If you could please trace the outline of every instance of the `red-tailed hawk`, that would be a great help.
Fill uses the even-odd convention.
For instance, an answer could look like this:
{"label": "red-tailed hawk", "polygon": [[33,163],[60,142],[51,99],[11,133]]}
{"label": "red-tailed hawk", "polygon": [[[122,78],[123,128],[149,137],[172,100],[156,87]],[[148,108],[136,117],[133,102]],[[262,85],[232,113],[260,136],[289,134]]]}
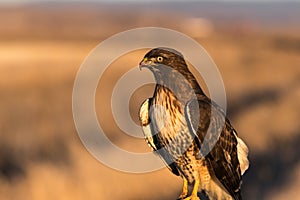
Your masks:
{"label": "red-tailed hawk", "polygon": [[[153,151],[157,153],[173,173],[183,178],[183,189],[179,199],[192,200],[199,199],[198,195],[198,191],[200,191],[211,200],[241,200],[241,181],[243,173],[247,170],[249,164],[247,159],[248,153],[248,149],[244,142],[238,137],[236,132],[220,107],[205,95],[192,73],[190,72],[182,54],[173,49],[167,48],[155,48],[148,52],[140,63],[140,68],[148,68],[153,74],[156,81],[156,85],[153,97],[145,100],[140,109],[139,116],[145,137],[146,141]],[[193,186],[192,191],[189,191],[188,186]],[[208,136],[208,142],[205,143],[206,136]]]}

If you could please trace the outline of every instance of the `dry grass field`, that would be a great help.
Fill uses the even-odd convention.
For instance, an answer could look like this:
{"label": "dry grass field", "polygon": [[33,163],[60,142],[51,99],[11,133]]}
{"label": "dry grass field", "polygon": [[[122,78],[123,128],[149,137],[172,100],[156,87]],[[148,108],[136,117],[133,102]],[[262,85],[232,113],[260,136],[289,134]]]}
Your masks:
{"label": "dry grass field", "polygon": [[[110,168],[97,161],[83,146],[76,131],[72,114],[72,90],[77,71],[85,58],[96,45],[111,35],[134,27],[153,26],[160,26],[174,29],[193,36],[209,53],[218,66],[224,81],[227,97],[228,115],[239,134],[249,146],[251,166],[244,178],[243,191],[246,200],[263,199],[295,199],[300,196],[300,123],[300,27],[292,22],[299,20],[294,12],[300,9],[300,5],[294,6],[289,18],[275,23],[251,21],[244,17],[228,21],[219,17],[208,16],[208,21],[199,21],[202,28],[194,29],[193,13],[179,12],[177,7],[163,10],[167,5],[161,8],[157,5],[152,8],[140,5],[104,5],[34,4],[36,5],[0,7],[0,167],[0,200],[81,200],[85,199],[98,200],[110,199],[147,200],[157,200],[174,199],[181,193],[181,179],[172,175],[167,169],[141,174],[124,173]],[[108,118],[102,123],[107,129],[106,133],[113,142],[123,148],[140,151],[148,151],[147,145],[141,140],[124,136],[111,121],[111,113],[101,113],[101,105],[96,103],[98,118]],[[116,61],[115,66],[125,62],[133,66],[139,62],[144,52],[134,52],[120,62]],[[141,99],[133,101],[132,115],[135,120]],[[96,100],[110,98],[98,91]],[[109,89],[116,79],[118,72],[108,81]],[[209,6],[213,13],[217,13],[213,6]],[[225,8],[224,16],[230,15]],[[222,12],[222,7],[218,6],[218,11]],[[125,70],[120,66],[120,72]]]}

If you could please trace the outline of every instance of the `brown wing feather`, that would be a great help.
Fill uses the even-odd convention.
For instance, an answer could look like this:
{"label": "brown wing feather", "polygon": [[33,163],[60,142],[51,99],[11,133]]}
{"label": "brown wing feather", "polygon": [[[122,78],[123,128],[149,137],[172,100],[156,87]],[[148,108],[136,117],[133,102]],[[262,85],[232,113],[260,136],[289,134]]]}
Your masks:
{"label": "brown wing feather", "polygon": [[[226,119],[222,110],[208,98],[202,95],[196,100],[191,100],[187,105],[185,110],[186,116],[191,134],[195,135],[196,144],[200,144],[199,149],[208,161],[213,171],[214,175],[228,192],[235,200],[240,200],[242,199],[240,191],[241,179],[241,172],[237,154],[237,140],[234,134],[234,130],[231,125],[228,119]],[[203,145],[204,138],[207,136],[211,142],[206,142]],[[221,131],[219,137],[215,134],[217,131]],[[208,154],[204,153],[208,148],[210,150]],[[208,132],[210,135],[206,136]]]}

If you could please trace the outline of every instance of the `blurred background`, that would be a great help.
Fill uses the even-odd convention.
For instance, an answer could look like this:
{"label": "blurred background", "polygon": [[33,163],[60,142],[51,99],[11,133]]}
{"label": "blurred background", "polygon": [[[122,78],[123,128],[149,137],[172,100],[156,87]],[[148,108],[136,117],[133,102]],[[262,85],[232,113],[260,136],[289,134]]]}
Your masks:
{"label": "blurred background", "polygon": [[[218,66],[224,81],[227,95],[228,115],[239,134],[250,147],[250,167],[244,176],[243,193],[246,200],[267,199],[277,200],[284,199],[300,199],[300,72],[300,2],[273,1],[249,2],[243,1],[187,2],[183,1],[139,2],[122,0],[110,2],[96,1],[32,1],[20,0],[8,1],[1,0],[0,5],[0,199],[7,200],[62,200],[103,199],[156,200],[175,199],[181,192],[181,179],[173,175],[166,169],[144,174],[130,174],[111,169],[97,161],[83,146],[77,134],[72,115],[72,89],[77,71],[87,55],[99,43],[113,34],[133,28],[148,26],[156,26],[174,29],[193,37],[206,49]],[[111,119],[111,114],[105,112],[109,108],[96,104],[99,119],[104,118],[104,112],[109,116],[103,123],[108,137],[120,147],[138,151],[149,151],[145,141],[123,135]],[[117,70],[106,80],[108,92],[97,92],[96,99],[110,99],[109,87],[113,86],[120,73],[124,73],[123,63],[135,67],[146,51],[137,51],[113,63]],[[136,120],[138,107],[146,95],[151,96],[151,86],[142,91],[143,95],[135,95],[131,108],[132,118]]]}

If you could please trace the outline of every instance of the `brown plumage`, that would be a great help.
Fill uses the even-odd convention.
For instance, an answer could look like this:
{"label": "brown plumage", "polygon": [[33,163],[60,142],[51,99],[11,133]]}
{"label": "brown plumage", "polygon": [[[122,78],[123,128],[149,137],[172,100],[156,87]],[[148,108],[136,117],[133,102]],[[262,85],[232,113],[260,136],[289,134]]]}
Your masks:
{"label": "brown plumage", "polygon": [[[210,199],[228,199],[241,200],[241,181],[242,175],[248,167],[248,161],[247,157],[248,151],[247,147],[241,140],[221,109],[205,95],[194,76],[189,70],[182,54],[173,49],[165,48],[156,48],[148,52],[140,64],[140,68],[147,68],[152,71],[156,81],[156,85],[153,97],[145,101],[141,107],[139,115],[146,141],[154,152],[158,154],[174,174],[182,177],[184,181],[183,190],[179,199],[198,199],[197,194],[199,190]],[[188,185],[193,185],[193,191],[188,191]]]}

